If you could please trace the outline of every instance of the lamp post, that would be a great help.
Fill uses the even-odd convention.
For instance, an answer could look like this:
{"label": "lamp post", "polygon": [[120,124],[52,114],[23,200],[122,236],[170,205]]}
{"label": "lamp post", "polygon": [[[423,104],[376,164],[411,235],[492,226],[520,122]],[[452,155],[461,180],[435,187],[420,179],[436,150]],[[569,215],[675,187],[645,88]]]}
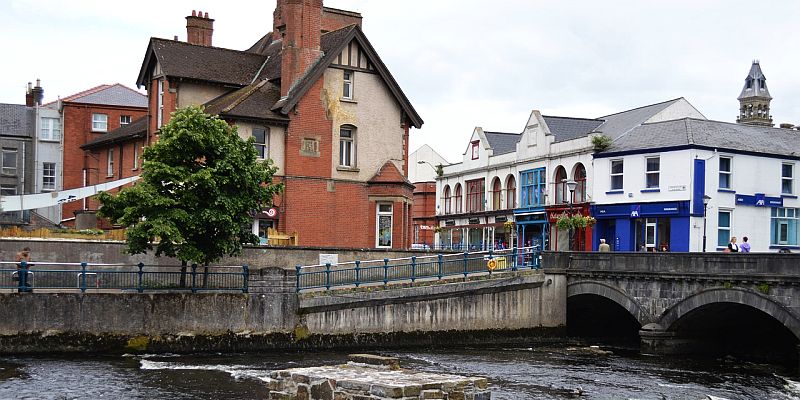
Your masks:
{"label": "lamp post", "polygon": [[[569,207],[569,211],[570,217],[572,217],[573,207],[573,200],[574,192],[576,189],[578,184],[576,181],[572,180],[563,179],[561,183],[565,184],[570,194],[568,199]],[[574,228],[570,227],[568,236],[569,248],[570,251],[574,250],[573,241],[573,229]]]}
{"label": "lamp post", "polygon": [[426,164],[430,166],[435,172],[437,176],[442,176],[443,172],[442,167],[444,167],[440,164],[439,164],[435,166],[429,162],[424,160],[421,160],[417,161],[417,164]]}
{"label": "lamp post", "polygon": [[709,202],[711,199],[711,197],[707,195],[704,195],[702,199],[703,203],[703,233],[702,252],[706,253],[706,228],[707,224],[706,222],[707,210]]}

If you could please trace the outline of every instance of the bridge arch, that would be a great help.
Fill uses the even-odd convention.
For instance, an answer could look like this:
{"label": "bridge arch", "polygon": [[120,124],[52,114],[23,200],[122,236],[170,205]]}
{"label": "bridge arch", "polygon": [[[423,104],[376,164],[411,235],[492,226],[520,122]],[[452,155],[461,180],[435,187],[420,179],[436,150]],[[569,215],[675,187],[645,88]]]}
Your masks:
{"label": "bridge arch", "polygon": [[732,303],[744,305],[754,308],[770,316],[787,328],[800,340],[800,318],[786,307],[769,297],[751,290],[736,288],[713,288],[687,297],[671,307],[662,315],[658,322],[667,331],[673,331],[675,323],[688,314],[702,307],[718,303]]}
{"label": "bridge arch", "polygon": [[643,326],[648,323],[652,322],[646,313],[642,309],[637,301],[618,288],[604,283],[593,281],[583,280],[574,282],[568,284],[567,289],[567,298],[575,296],[587,294],[596,295],[610,300],[617,304],[626,310]]}

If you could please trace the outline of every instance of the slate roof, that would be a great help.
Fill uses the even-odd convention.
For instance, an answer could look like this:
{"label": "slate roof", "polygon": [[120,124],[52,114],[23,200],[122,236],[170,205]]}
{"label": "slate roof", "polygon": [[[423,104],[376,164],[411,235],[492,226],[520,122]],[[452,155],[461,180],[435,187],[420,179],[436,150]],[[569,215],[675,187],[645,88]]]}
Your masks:
{"label": "slate roof", "polygon": [[766,79],[761,69],[758,61],[754,61],[749,72],[747,77],[745,79],[745,83],[741,93],[737,99],[741,100],[741,99],[749,97],[765,97],[771,99],[766,83]]}
{"label": "slate roof", "polygon": [[550,116],[542,116],[551,132],[555,137],[555,142],[561,142],[575,139],[586,136],[606,121],[599,119],[590,119]]}
{"label": "slate roof", "polygon": [[637,127],[622,140],[615,142],[606,150],[600,153],[614,153],[626,151],[651,150],[668,147],[683,146],[698,146],[736,151],[800,157],[800,135],[796,130],[740,124],[691,118],[643,124]]}
{"label": "slate roof", "polygon": [[615,140],[637,126],[643,123],[650,118],[683,98],[678,98],[672,100],[636,108],[600,117],[598,118],[606,121],[596,129],[601,133]]}
{"label": "slate roof", "polygon": [[33,137],[35,133],[35,109],[24,105],[10,104],[6,104],[0,103],[0,135],[7,136]]}
{"label": "slate roof", "polygon": [[106,105],[127,106],[140,107],[147,108],[147,97],[135,90],[117,83],[110,85],[104,84],[92,88],[72,95],[62,99],[62,102],[66,102],[86,104]]}
{"label": "slate roof", "polygon": [[143,116],[126,125],[122,125],[118,128],[95,139],[80,146],[81,149],[88,150],[104,147],[113,144],[146,137],[147,127],[147,116]]}
{"label": "slate roof", "polygon": [[520,141],[522,136],[521,134],[497,132],[490,132],[484,131],[484,135],[485,135],[489,145],[492,148],[494,156],[510,153],[516,151],[516,144]]}
{"label": "slate roof", "polygon": [[242,119],[246,119],[269,120],[281,122],[288,122],[289,118],[271,110],[272,106],[280,99],[280,88],[274,84],[266,80],[262,80],[222,96],[205,104],[205,111],[212,115],[219,115],[223,117],[230,117]]}

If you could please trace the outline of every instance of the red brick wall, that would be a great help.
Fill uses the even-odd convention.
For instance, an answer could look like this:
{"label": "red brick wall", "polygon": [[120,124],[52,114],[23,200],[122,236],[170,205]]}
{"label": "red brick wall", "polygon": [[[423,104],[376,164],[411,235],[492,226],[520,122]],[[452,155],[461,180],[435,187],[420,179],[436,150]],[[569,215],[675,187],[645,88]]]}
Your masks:
{"label": "red brick wall", "polygon": [[[435,215],[436,213],[436,186],[435,182],[421,182],[415,184],[413,196],[414,201],[412,210],[413,226],[437,226]],[[419,233],[417,243],[424,243],[429,245],[434,244],[434,230],[419,229]]]}
{"label": "red brick wall", "polygon": [[[155,135],[159,128],[158,123],[158,83],[159,79],[154,79],[150,82],[150,86],[148,89],[148,95],[150,114],[151,115],[148,132],[152,135]],[[177,104],[177,90],[175,93],[171,93],[169,89],[172,87],[169,80],[164,79],[164,103],[163,120],[162,125],[167,124],[170,119],[170,114],[176,110]],[[156,139],[151,137],[151,141]]]}
{"label": "red brick wall", "polygon": [[[105,163],[101,164],[102,171],[97,169],[99,160],[95,159],[90,153],[82,150],[80,146],[120,127],[120,115],[130,115],[132,121],[147,114],[146,109],[139,107],[124,107],[78,104],[65,102],[63,106],[63,118],[64,156],[63,185],[64,189],[78,188],[84,186],[84,168],[87,172],[87,184],[90,185],[105,182],[100,176],[105,177]],[[95,112],[108,115],[108,127],[106,132],[92,132],[92,116]],[[83,209],[83,201],[80,200],[62,205],[62,219],[69,219],[74,217],[74,211]],[[66,221],[64,225],[73,226],[72,221]]]}
{"label": "red brick wall", "polygon": [[361,16],[356,16],[349,12],[339,13],[339,12],[327,9],[323,9],[322,15],[321,28],[324,31],[333,31],[349,25],[354,24],[361,26],[362,20]]}

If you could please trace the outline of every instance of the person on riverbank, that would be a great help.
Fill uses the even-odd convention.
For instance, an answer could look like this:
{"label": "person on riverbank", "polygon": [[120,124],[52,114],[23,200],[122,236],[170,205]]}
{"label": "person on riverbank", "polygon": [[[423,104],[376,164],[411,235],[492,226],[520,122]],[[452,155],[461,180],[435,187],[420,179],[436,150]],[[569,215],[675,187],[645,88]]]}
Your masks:
{"label": "person on riverbank", "polygon": [[750,244],[748,242],[748,237],[744,236],[743,239],[743,243],[739,246],[741,252],[748,253],[750,252],[751,248]]}
{"label": "person on riverbank", "polygon": [[15,255],[15,261],[17,264],[17,268],[18,292],[28,292],[32,291],[27,281],[27,273],[30,266],[30,247],[25,247]]}
{"label": "person on riverbank", "polygon": [[598,251],[601,252],[610,252],[610,245],[606,243],[606,240],[604,239],[600,239],[600,243],[598,247]]}
{"label": "person on riverbank", "polygon": [[727,247],[729,253],[730,252],[739,252],[739,247],[737,243],[737,238],[732,236]]}

